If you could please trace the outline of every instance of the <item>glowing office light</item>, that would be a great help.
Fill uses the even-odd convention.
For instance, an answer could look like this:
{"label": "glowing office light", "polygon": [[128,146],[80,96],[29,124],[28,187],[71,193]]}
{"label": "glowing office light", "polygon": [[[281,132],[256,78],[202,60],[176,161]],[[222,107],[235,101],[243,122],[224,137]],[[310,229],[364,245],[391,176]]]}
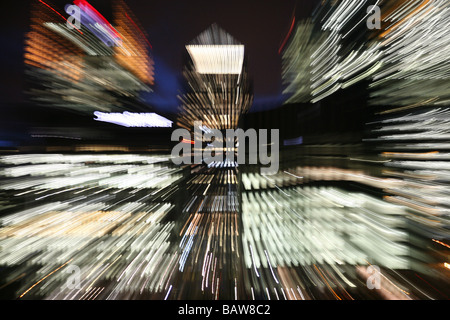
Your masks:
{"label": "glowing office light", "polygon": [[121,0],[115,0],[111,6],[113,21],[109,22],[94,8],[85,1],[73,1],[80,8],[80,29],[73,27],[60,8],[51,6],[43,1],[32,2],[31,9],[30,31],[26,34],[24,59],[27,70],[27,79],[30,83],[31,90],[27,92],[33,101],[41,106],[71,109],[81,113],[90,113],[95,111],[114,112],[133,111],[134,105],[142,103],[137,98],[141,92],[151,92],[150,86],[154,83],[153,61],[150,56],[150,45],[138,21],[134,16],[131,9]]}
{"label": "glowing office light", "polygon": [[186,48],[190,55],[194,63],[196,71],[201,74],[241,74],[244,60],[244,45],[188,45]]}
{"label": "glowing office light", "polygon": [[97,111],[93,113],[97,118],[93,119],[98,121],[111,123],[127,127],[172,127],[173,122],[155,113],[133,113],[129,112],[119,113],[106,113]]}

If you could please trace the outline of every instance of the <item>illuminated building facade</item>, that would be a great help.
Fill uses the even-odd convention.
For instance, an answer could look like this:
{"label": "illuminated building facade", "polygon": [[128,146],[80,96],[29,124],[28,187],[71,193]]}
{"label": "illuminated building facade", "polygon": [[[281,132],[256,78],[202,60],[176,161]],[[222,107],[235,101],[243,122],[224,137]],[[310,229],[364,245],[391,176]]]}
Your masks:
{"label": "illuminated building facade", "polygon": [[194,121],[201,121],[207,128],[221,130],[238,128],[240,116],[248,111],[253,101],[253,97],[245,60],[245,50],[244,45],[240,43],[214,23],[186,47],[191,60],[184,72],[190,90],[180,98],[182,102],[182,111],[178,121],[178,125],[192,131]]}
{"label": "illuminated building facade", "polygon": [[[367,101],[352,110],[348,109],[348,115],[369,110],[375,114],[367,122],[371,132],[360,144],[375,153],[348,159],[360,158],[371,163],[379,163],[378,173],[372,168],[363,170],[373,173],[357,180],[362,184],[373,184],[384,196],[385,205],[396,205],[398,209],[382,210],[371,206],[370,211],[378,212],[374,217],[380,221],[384,211],[389,213],[391,231],[386,227],[383,234],[393,233],[383,239],[374,237],[371,230],[361,238],[355,237],[351,240],[364,254],[368,254],[371,263],[390,268],[415,270],[428,274],[446,272],[444,254],[449,233],[441,231],[448,229],[448,205],[445,194],[448,194],[448,183],[445,174],[449,146],[444,140],[448,138],[449,111],[448,106],[448,57],[449,38],[442,35],[449,25],[448,3],[437,1],[420,2],[392,0],[381,2],[380,29],[370,29],[366,23],[370,13],[367,1],[323,2],[312,19],[299,22],[283,53],[283,78],[286,86],[287,104],[308,103],[318,108],[337,99],[347,88],[347,100],[340,106],[367,94]],[[420,252],[421,247],[433,247],[434,254]],[[377,247],[363,242],[363,238],[379,242]],[[302,170],[294,173],[304,179],[309,175]]]}

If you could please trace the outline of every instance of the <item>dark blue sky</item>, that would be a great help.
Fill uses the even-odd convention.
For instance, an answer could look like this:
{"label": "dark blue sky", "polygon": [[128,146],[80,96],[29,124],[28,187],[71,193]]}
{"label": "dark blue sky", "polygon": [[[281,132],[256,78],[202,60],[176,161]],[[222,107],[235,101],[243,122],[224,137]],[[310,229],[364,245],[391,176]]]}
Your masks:
{"label": "dark blue sky", "polygon": [[[176,96],[180,93],[183,80],[181,74],[183,63],[184,46],[212,24],[216,23],[246,46],[250,76],[253,80],[255,97],[252,111],[267,110],[278,106],[282,103],[281,60],[278,50],[290,28],[294,12],[297,18],[308,17],[318,0],[229,0],[225,1],[201,0],[129,0],[126,1],[147,32],[149,40],[153,47],[152,55],[155,62],[155,83],[154,92],[145,95],[145,100],[159,110],[175,112],[179,104]],[[3,46],[0,55],[2,63],[2,76],[0,82],[1,103],[15,103],[23,100],[23,36],[28,27],[29,3],[36,0],[23,0],[9,3],[7,10],[2,11],[9,13],[5,19],[0,19],[0,38]],[[108,0],[91,0],[90,2],[102,12],[102,7],[108,4]]]}

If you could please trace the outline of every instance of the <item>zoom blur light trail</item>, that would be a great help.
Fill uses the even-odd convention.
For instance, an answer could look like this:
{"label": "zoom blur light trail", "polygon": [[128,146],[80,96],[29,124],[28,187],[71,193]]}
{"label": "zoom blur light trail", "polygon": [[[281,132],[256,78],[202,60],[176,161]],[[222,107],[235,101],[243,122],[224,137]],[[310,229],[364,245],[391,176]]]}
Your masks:
{"label": "zoom blur light trail", "polygon": [[213,300],[222,299],[248,299],[244,289],[246,285],[242,273],[242,250],[240,226],[237,171],[233,168],[210,168],[204,167],[187,182],[187,189],[191,195],[183,208],[183,227],[180,232],[180,241],[179,245],[182,251],[182,256],[179,262],[179,272],[173,284],[179,294],[171,298],[180,299],[186,299],[190,297],[200,297]]}
{"label": "zoom blur light trail", "polygon": [[392,203],[403,205],[408,208],[410,231],[415,243],[427,243],[434,251],[426,254],[429,262],[428,267],[437,275],[445,275],[448,251],[446,246],[435,245],[440,242],[446,244],[450,239],[448,214],[449,210],[448,194],[450,190],[448,180],[449,159],[448,154],[449,146],[446,141],[449,136],[448,126],[450,119],[448,86],[450,82],[448,54],[450,38],[444,31],[449,29],[450,5],[447,1],[412,2],[389,1],[383,20],[385,27],[376,39],[383,47],[382,68],[376,72],[370,85],[371,95],[369,102],[376,108],[376,115],[369,125],[372,136],[365,141],[375,144],[385,162],[383,172],[385,176],[401,180],[403,184],[396,186],[386,186],[386,200]]}
{"label": "zoom blur light trail", "polygon": [[17,155],[0,157],[1,170],[0,201],[0,244],[2,248],[0,255],[0,264],[7,272],[6,283],[15,284],[15,280],[20,280],[20,286],[13,291],[9,285],[1,286],[11,295],[25,299],[73,299],[80,300],[103,299],[143,299],[152,296],[162,298],[168,287],[174,269],[179,258],[174,231],[174,195],[183,176],[181,170],[172,167],[168,157],[162,156],[124,155],[69,155],[48,154],[44,155]]}
{"label": "zoom blur light trail", "polygon": [[283,81],[286,85],[284,93],[288,95],[286,103],[308,102],[316,103],[342,90],[368,79],[382,67],[381,59],[383,55],[381,44],[376,41],[369,41],[359,35],[369,34],[373,31],[367,29],[366,22],[367,16],[367,7],[373,3],[369,1],[360,1],[354,0],[349,1],[333,2],[329,1],[321,3],[311,18],[298,21],[288,44],[283,51]]}

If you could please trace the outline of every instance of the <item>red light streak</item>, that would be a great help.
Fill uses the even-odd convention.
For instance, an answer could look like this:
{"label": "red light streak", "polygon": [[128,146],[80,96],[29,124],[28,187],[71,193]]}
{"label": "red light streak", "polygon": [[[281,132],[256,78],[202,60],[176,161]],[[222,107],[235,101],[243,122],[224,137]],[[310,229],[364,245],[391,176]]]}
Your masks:
{"label": "red light streak", "polygon": [[288,40],[292,32],[293,28],[295,24],[295,17],[294,17],[291,24],[289,31],[282,44],[278,51],[279,54],[281,54],[281,52],[286,44],[286,43]]}

